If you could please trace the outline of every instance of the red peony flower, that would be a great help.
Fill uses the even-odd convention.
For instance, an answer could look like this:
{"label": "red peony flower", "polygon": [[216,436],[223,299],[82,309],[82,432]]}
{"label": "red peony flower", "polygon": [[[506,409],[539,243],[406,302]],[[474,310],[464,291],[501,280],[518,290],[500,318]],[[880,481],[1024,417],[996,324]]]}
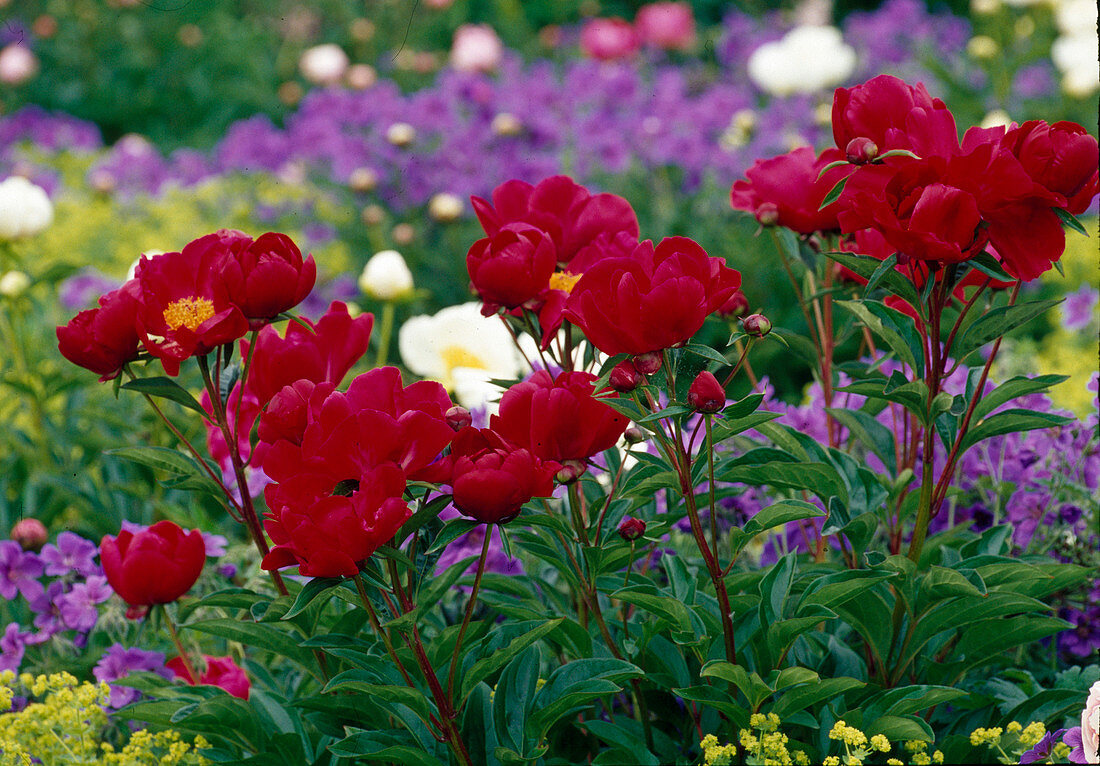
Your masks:
{"label": "red peony flower", "polygon": [[206,556],[204,538],[199,530],[185,532],[173,522],[164,520],[136,533],[123,529],[117,537],[103,536],[100,546],[100,556],[105,576],[113,589],[129,606],[146,606],[173,602],[189,591],[200,575]]}
{"label": "red peony flower", "polygon": [[613,446],[627,426],[629,421],[595,396],[593,386],[596,376],[585,372],[562,372],[555,378],[541,369],[525,381],[511,386],[501,397],[499,415],[493,415],[490,424],[491,429],[510,442],[525,448],[540,459],[557,461],[576,460],[583,461]]}
{"label": "red peony flower", "polygon": [[265,497],[270,511],[265,520],[265,528],[275,545],[262,562],[262,569],[272,570],[297,564],[302,576],[319,577],[354,576],[359,570],[359,563],[391,538],[412,513],[402,497],[406,484],[405,474],[394,464],[388,463],[356,472],[334,482],[332,473],[322,470],[311,472],[308,467],[265,488]]}
{"label": "red peony flower", "polygon": [[312,290],[316,277],[316,266],[312,255],[303,260],[300,250],[289,237],[283,234],[268,232],[253,241],[249,239],[245,247],[232,247],[232,256],[221,263],[220,276],[230,299],[255,326],[261,326],[283,312],[299,304]]}
{"label": "red peony flower", "polygon": [[853,166],[839,166],[828,171],[819,178],[822,168],[832,162],[845,159],[844,153],[837,149],[827,149],[818,157],[809,147],[802,147],[786,154],[766,160],[758,160],[745,172],[748,180],[734,182],[731,192],[731,204],[734,209],[742,210],[756,215],[763,205],[774,205],[776,224],[804,234],[840,228],[836,217],[840,206],[835,202],[822,210],[818,210],[826,196],[839,181],[853,172]]}
{"label": "red peony flower", "polygon": [[98,308],[80,312],[67,325],[56,327],[59,351],[69,361],[100,375],[100,381],[111,380],[119,375],[124,365],[138,357],[139,341],[136,325],[137,300],[139,289],[137,280],[131,280],[120,288],[101,297]]}
{"label": "red peony flower", "polygon": [[741,284],[740,273],[727,267],[722,259],[710,256],[694,241],[681,237],[664,238],[655,249],[650,241],[641,242],[629,258],[609,258],[599,261],[586,271],[573,288],[565,307],[564,316],[582,329],[590,342],[606,354],[642,354],[682,344],[698,331],[708,315],[718,309]]}
{"label": "red peony flower", "polygon": [[630,23],[620,18],[594,18],[585,23],[581,30],[580,45],[585,55],[596,60],[607,61],[628,58],[637,52],[639,45],[637,33]]}
{"label": "red peony flower", "polygon": [[479,197],[471,197],[472,205],[485,232],[491,238],[509,223],[525,223],[543,230],[556,245],[556,259],[561,265],[569,264],[580,249],[592,243],[603,233],[612,238],[623,231],[636,242],[639,230],[636,216],[630,204],[623,198],[612,194],[593,194],[567,176],[558,175],[544,179],[535,186],[516,180],[507,181],[494,189],[491,203]]}
{"label": "red peony flower", "polygon": [[[214,657],[207,655],[202,655],[206,666],[199,679],[198,684],[217,686],[231,695],[245,700],[249,698],[251,684],[245,671],[230,657]],[[181,678],[190,685],[195,685],[188,672],[181,658],[177,656],[167,662],[166,666],[177,678]]]}
{"label": "red peony flower", "polygon": [[635,28],[642,43],[669,50],[682,50],[690,47],[695,42],[695,23],[691,4],[687,2],[666,2],[652,2],[642,6],[638,11],[635,18]]}
{"label": "red peony flower", "polygon": [[849,88],[839,88],[835,91],[832,112],[832,127],[836,146],[843,152],[853,139],[862,138],[871,139],[881,153],[896,149],[910,150],[922,157],[932,154],[947,155],[957,149],[958,140],[954,117],[941,100],[932,98],[922,83],[912,86],[891,75],[880,75],[860,85]]}
{"label": "red peony flower", "polygon": [[1049,125],[1044,121],[1029,121],[1008,131],[1001,141],[1001,145],[1011,151],[1031,178],[1048,190],[1065,198],[1064,207],[1074,215],[1084,213],[1098,193],[1100,152],[1097,140],[1078,124],[1064,121]]}
{"label": "red peony flower", "polygon": [[526,449],[511,446],[499,435],[489,429],[476,429],[471,427],[463,429],[456,435],[449,458],[453,463],[451,484],[454,505],[461,513],[484,523],[506,523],[518,514],[523,505],[535,497],[549,497],[553,491],[553,477],[560,467],[558,463],[542,461]]}
{"label": "red peony flower", "polygon": [[140,286],[140,300],[137,315],[138,331],[145,348],[160,359],[168,375],[178,375],[180,362],[197,354],[205,354],[220,345],[234,341],[247,333],[249,324],[241,309],[230,300],[220,274],[221,268],[234,250],[244,248],[250,240],[242,234],[223,230],[191,242],[181,252],[141,258],[136,271],[136,278]]}
{"label": "red peony flower", "polygon": [[557,252],[555,244],[543,230],[524,223],[512,223],[504,226],[492,236],[477,240],[469,250],[466,262],[471,281],[486,307],[494,311],[497,305],[512,309],[536,298],[546,289],[556,266]]}

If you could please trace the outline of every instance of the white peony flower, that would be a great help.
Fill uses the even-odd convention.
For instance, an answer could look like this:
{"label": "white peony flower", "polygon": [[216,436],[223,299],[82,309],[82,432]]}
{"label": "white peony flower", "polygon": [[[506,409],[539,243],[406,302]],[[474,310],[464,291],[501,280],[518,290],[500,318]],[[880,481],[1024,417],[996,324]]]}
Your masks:
{"label": "white peony flower", "polygon": [[399,352],[406,367],[417,375],[440,382],[453,394],[457,403],[469,409],[493,406],[503,391],[489,380],[515,378],[526,371],[527,367],[514,345],[510,335],[498,317],[483,317],[479,301],[446,307],[434,315],[413,316],[401,326],[398,338]]}
{"label": "white peony flower", "polygon": [[1095,29],[1090,33],[1059,36],[1054,42],[1051,51],[1051,57],[1055,65],[1063,74],[1062,86],[1064,91],[1073,97],[1084,98],[1100,89],[1100,69],[1096,56],[1098,40]]}
{"label": "white peony flower", "polygon": [[21,176],[12,176],[0,183],[0,239],[13,240],[38,234],[49,226],[53,219],[53,206],[45,191]]}
{"label": "white peony flower", "polygon": [[856,65],[856,52],[844,42],[840,30],[831,26],[802,26],[791,30],[779,41],[764,44],[753,51],[748,60],[749,77],[757,87],[773,95],[784,96],[799,93],[815,93],[840,84],[852,74]]}
{"label": "white peony flower", "polygon": [[39,63],[35,54],[27,47],[18,43],[12,43],[0,50],[0,82],[9,85],[19,85],[33,77],[38,72]]}
{"label": "white peony flower", "polygon": [[461,198],[456,195],[446,192],[434,194],[429,202],[428,213],[435,220],[446,223],[457,220],[463,214],[464,206]]}
{"label": "white peony flower", "polygon": [[348,56],[340,46],[331,43],[314,46],[305,51],[299,59],[299,68],[304,78],[317,85],[327,86],[339,84],[349,65]]}
{"label": "white peony flower", "polygon": [[477,71],[486,72],[495,70],[499,66],[503,52],[503,44],[494,29],[490,25],[463,24],[454,33],[453,43],[449,58],[451,67],[460,71]]}
{"label": "white peony flower", "polygon": [[1056,24],[1061,33],[1065,35],[1082,35],[1095,34],[1098,20],[1098,9],[1094,0],[1064,0],[1056,5]]}
{"label": "white peony flower", "polygon": [[409,294],[414,288],[413,276],[403,257],[396,250],[385,250],[377,253],[369,259],[358,280],[358,285],[363,293],[373,298],[388,301],[398,299]]}
{"label": "white peony flower", "polygon": [[1005,111],[997,109],[987,113],[981,122],[980,127],[984,129],[1010,125],[1012,121],[1011,117]]}

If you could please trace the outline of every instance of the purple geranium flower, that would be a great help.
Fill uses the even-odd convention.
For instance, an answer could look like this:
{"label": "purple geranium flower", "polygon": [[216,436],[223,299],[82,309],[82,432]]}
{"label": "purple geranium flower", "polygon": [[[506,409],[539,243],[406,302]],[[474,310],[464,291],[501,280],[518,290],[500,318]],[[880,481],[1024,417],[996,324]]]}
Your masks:
{"label": "purple geranium flower", "polygon": [[1068,756],[1070,763],[1083,764],[1088,763],[1084,753],[1081,727],[1077,726],[1067,730],[1063,738],[1063,743],[1070,747],[1071,751]]}
{"label": "purple geranium flower", "polygon": [[1069,294],[1061,308],[1065,328],[1072,331],[1084,329],[1089,324],[1100,296],[1100,292],[1090,286],[1086,285],[1075,292]]}
{"label": "purple geranium flower", "polygon": [[42,549],[41,558],[45,565],[45,574],[53,576],[63,576],[74,570],[81,576],[88,577],[99,573],[100,569],[94,560],[98,550],[95,543],[69,531],[63,531],[58,535],[56,544],[47,544]]}
{"label": "purple geranium flower", "polygon": [[0,545],[0,597],[9,600],[14,599],[17,592],[21,592],[28,601],[32,601],[41,595],[44,589],[38,578],[42,576],[44,567],[38,555],[32,552],[24,552],[19,544],[13,541],[2,541]]}
{"label": "purple geranium flower", "polygon": [[[116,643],[106,651],[93,670],[94,677],[101,682],[110,682],[127,676],[132,672],[148,671],[157,673],[166,678],[172,678],[172,674],[165,666],[165,657],[163,653],[136,648],[126,648]],[[128,687],[111,685],[111,694],[109,704],[110,708],[120,708],[136,700],[141,695],[137,690]]]}
{"label": "purple geranium flower", "polygon": [[202,533],[206,549],[206,557],[213,558],[224,556],[226,553],[227,538],[221,535],[209,533],[204,531]]}
{"label": "purple geranium flower", "polygon": [[33,634],[21,631],[19,624],[14,622],[8,624],[3,634],[0,638],[0,670],[18,670],[24,655],[25,647],[29,642]]}
{"label": "purple geranium flower", "polygon": [[1021,764],[1029,764],[1049,757],[1054,747],[1061,739],[1066,730],[1062,729],[1055,732],[1047,732],[1037,744],[1031,749],[1023,753],[1019,762]]}
{"label": "purple geranium flower", "polygon": [[104,576],[91,576],[86,582],[76,584],[71,591],[58,599],[60,615],[66,627],[80,631],[88,631],[94,627],[98,619],[98,610],[97,605],[109,599],[113,592]]}
{"label": "purple geranium flower", "polygon": [[67,584],[60,580],[56,580],[48,585],[42,594],[30,602],[30,607],[36,614],[33,625],[40,630],[41,635],[50,636],[64,629],[61,620],[60,601],[67,591]]}

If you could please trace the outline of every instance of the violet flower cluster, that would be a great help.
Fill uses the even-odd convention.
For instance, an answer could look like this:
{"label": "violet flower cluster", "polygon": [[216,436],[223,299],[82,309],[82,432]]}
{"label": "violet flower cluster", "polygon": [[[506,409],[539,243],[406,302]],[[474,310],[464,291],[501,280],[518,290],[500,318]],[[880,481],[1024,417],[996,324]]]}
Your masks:
{"label": "violet flower cluster", "polygon": [[0,670],[18,670],[27,647],[43,643],[60,634],[80,648],[99,619],[99,605],[106,601],[113,593],[97,561],[98,549],[95,543],[66,530],[59,534],[56,543],[47,543],[39,553],[23,549],[14,541],[0,541],[0,596],[11,603],[21,595],[34,615],[31,625],[24,626],[17,622],[7,623],[0,641]]}

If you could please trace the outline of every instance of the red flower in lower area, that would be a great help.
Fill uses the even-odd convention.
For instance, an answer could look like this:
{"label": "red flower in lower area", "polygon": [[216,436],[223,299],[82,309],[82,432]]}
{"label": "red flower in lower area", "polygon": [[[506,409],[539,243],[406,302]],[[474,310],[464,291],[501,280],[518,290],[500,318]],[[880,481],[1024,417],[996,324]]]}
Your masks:
{"label": "red flower in lower area", "polygon": [[299,304],[313,288],[316,278],[316,266],[312,255],[303,260],[301,252],[291,239],[283,234],[271,232],[262,235],[254,241],[250,239],[245,247],[232,248],[232,256],[223,262],[220,269],[220,275],[231,302],[237,305],[254,326],[261,326],[283,312]]}
{"label": "red flower in lower area", "polygon": [[186,532],[173,522],[164,520],[136,533],[123,529],[117,537],[103,536],[100,546],[100,556],[105,576],[113,589],[129,606],[147,606],[173,602],[190,590],[201,573],[206,555],[205,543],[201,532],[197,530]]}
{"label": "red flower in lower area", "polygon": [[523,505],[535,497],[549,497],[553,491],[553,477],[561,466],[555,462],[541,460],[526,449],[514,447],[490,429],[475,429],[471,427],[460,430],[453,443],[450,456],[452,477],[451,482],[454,506],[464,515],[485,523],[506,523],[518,514]]}
{"label": "red flower in lower area", "polygon": [[538,458],[557,461],[584,460],[613,446],[628,425],[628,419],[597,398],[593,386],[596,376],[585,372],[562,372],[555,378],[545,371],[538,371],[525,381],[511,386],[502,396],[498,415],[491,416],[491,428],[505,439],[530,450]]}
{"label": "red flower in lower area", "polygon": [[773,205],[776,214],[775,224],[804,234],[839,229],[837,215],[839,207],[835,202],[823,209],[819,209],[826,196],[838,182],[853,172],[852,165],[839,166],[821,174],[822,169],[830,163],[846,159],[843,151],[827,148],[819,157],[811,148],[801,147],[787,154],[765,160],[758,160],[744,173],[749,180],[735,182],[731,190],[731,207],[756,215],[762,205]]}
{"label": "red flower in lower area", "polygon": [[264,526],[276,546],[263,558],[262,569],[271,570],[297,564],[302,576],[319,577],[354,576],[359,570],[359,562],[368,557],[381,545],[388,541],[412,513],[402,496],[406,485],[405,474],[395,464],[385,464],[335,481],[331,473],[302,471],[264,489],[269,511]]}
{"label": "red flower in lower area", "polygon": [[101,382],[117,377],[125,364],[136,359],[139,352],[139,341],[136,320],[138,305],[139,286],[136,280],[131,280],[120,288],[101,297],[97,308],[80,312],[67,325],[56,327],[59,351],[69,361],[100,375]]}
{"label": "red flower in lower area", "polygon": [[139,333],[146,349],[161,360],[166,372],[173,376],[178,374],[180,363],[191,356],[207,353],[220,345],[232,342],[246,334],[250,324],[241,309],[230,300],[219,272],[235,249],[243,249],[251,240],[243,234],[223,230],[191,242],[180,252],[167,253],[151,258],[143,255],[135,272],[140,288],[140,302],[137,315]]}
{"label": "red flower in lower area", "polygon": [[[232,695],[245,700],[249,698],[251,684],[246,672],[230,657],[215,657],[203,654],[205,669],[201,672],[198,684],[216,686]],[[178,678],[182,679],[190,685],[195,685],[182,659],[178,656],[166,662],[166,667]]]}
{"label": "red flower in lower area", "polygon": [[686,342],[701,328],[707,316],[718,309],[741,284],[740,273],[727,267],[723,259],[710,256],[694,241],[680,236],[663,239],[655,248],[650,240],[640,243],[630,257],[605,258],[587,269],[573,288],[564,310],[564,316],[582,329],[590,342],[606,354],[642,354],[676,346]]}

